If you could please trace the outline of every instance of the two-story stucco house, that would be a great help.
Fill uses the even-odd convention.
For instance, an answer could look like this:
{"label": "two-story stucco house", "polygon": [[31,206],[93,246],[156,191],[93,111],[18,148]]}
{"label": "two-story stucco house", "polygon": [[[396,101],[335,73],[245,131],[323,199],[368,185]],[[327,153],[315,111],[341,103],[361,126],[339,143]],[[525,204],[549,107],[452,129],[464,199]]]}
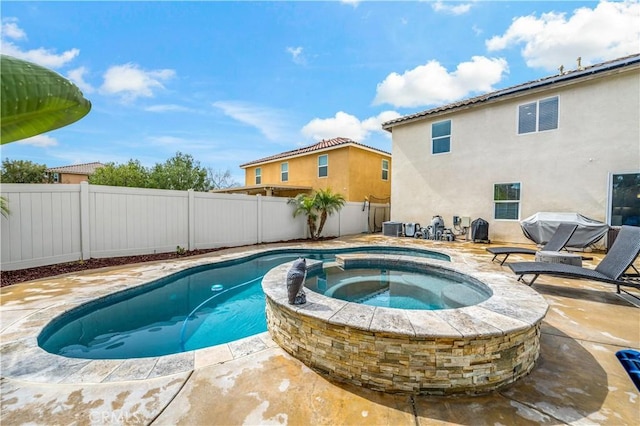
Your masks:
{"label": "two-story stucco house", "polygon": [[88,181],[89,176],[93,174],[97,168],[105,166],[101,163],[97,162],[89,163],[49,168],[45,172],[50,176],[49,180],[53,183],[76,184],[80,183],[84,181]]}
{"label": "two-story stucco house", "polygon": [[519,221],[538,212],[575,212],[613,226],[625,224],[640,226],[640,53],[615,60],[573,70],[399,118],[382,124],[384,129],[392,132],[392,153],[394,161],[392,178],[391,221],[429,223],[433,215],[441,215],[450,227],[454,215],[488,220],[490,240],[508,242],[526,242]]}
{"label": "two-story stucco house", "polygon": [[346,201],[362,201],[372,196],[378,199],[390,198],[391,188],[391,153],[361,144],[350,139],[340,137],[328,140],[324,140],[312,145],[277,154],[240,165],[245,171],[245,186],[240,188],[232,188],[215,192],[240,192],[273,196],[292,197],[300,193],[329,188],[334,192],[342,194]]}

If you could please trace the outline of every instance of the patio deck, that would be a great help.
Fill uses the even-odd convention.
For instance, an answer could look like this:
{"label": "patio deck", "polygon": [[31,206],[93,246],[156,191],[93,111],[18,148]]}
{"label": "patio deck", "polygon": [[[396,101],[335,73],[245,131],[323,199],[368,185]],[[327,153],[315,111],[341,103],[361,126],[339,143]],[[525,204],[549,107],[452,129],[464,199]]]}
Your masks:
{"label": "patio deck", "polygon": [[[0,290],[2,378],[0,424],[150,424],[154,425],[311,424],[384,424],[395,425],[458,424],[640,424],[640,395],[614,354],[621,348],[640,349],[640,309],[616,294],[614,287],[590,281],[540,277],[534,287],[551,305],[542,326],[540,356],[531,374],[498,392],[480,396],[437,397],[385,394],[329,381],[283,351],[264,333],[224,345],[169,357],[113,361],[71,360],[61,357],[40,358],[31,337],[71,300],[85,300],[191,265],[205,263],[207,258],[238,254],[247,247],[183,260],[105,269],[17,284]],[[335,239],[321,244],[380,244],[417,245],[451,254],[455,261],[474,265],[484,273],[512,277],[514,286],[521,285],[507,267],[491,261],[486,245],[466,242],[438,242],[371,235]],[[593,253],[593,260],[584,262],[584,266],[595,266],[603,256]],[[514,256],[512,260],[533,260],[531,256]]]}

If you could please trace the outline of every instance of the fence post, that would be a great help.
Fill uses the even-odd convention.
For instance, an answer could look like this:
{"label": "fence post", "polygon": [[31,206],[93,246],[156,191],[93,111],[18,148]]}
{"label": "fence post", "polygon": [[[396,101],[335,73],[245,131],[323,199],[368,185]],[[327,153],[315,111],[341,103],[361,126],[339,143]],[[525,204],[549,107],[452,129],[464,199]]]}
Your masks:
{"label": "fence post", "polygon": [[195,193],[193,189],[189,189],[188,192],[188,250],[190,251],[195,249],[195,202]]}
{"label": "fence post", "polygon": [[261,244],[263,239],[262,230],[263,219],[262,210],[263,210],[262,205],[262,198],[261,194],[257,194],[256,196],[257,204],[257,244]]}
{"label": "fence post", "polygon": [[80,183],[80,224],[81,246],[81,260],[89,260],[91,256],[90,219],[90,215],[89,206],[90,202],[89,193],[89,186],[88,182],[84,181]]}

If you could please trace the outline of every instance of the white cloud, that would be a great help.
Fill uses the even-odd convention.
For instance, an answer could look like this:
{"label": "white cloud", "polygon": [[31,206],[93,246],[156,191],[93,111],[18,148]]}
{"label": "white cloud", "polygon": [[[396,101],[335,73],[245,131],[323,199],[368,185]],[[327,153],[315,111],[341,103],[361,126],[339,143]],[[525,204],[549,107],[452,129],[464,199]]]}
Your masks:
{"label": "white cloud", "polygon": [[164,89],[162,82],[170,79],[175,76],[175,71],[170,69],[154,70],[148,71],[140,69],[136,64],[128,64],[112,66],[104,73],[104,82],[100,89],[102,93],[121,96],[123,101],[132,101],[140,97],[153,97],[155,89]]}
{"label": "white cloud", "polygon": [[459,15],[467,13],[471,8],[471,3],[446,3],[442,1],[437,1],[432,3],[432,9],[437,12],[442,12],[451,14],[455,15]]}
{"label": "white cloud", "polygon": [[300,47],[288,47],[287,46],[286,51],[292,55],[292,58],[293,62],[299,65],[304,65],[306,64],[306,60],[305,56],[301,53],[303,52],[303,48],[299,46]]}
{"label": "white cloud", "polygon": [[593,9],[586,7],[575,9],[573,13],[567,20],[564,13],[551,12],[542,14],[539,18],[533,15],[515,18],[510,26],[503,35],[493,37],[485,42],[488,51],[497,51],[523,44],[521,52],[528,66],[552,71],[563,65],[568,69],[575,69],[576,57],[582,57],[582,65],[587,65],[636,53],[640,50],[640,5],[637,1],[609,2],[602,1]]}
{"label": "white cloud", "polygon": [[45,67],[55,69],[63,66],[75,58],[80,53],[79,49],[71,49],[60,54],[57,54],[47,49],[41,48],[23,51],[12,43],[3,40],[2,45],[2,53],[11,56],[38,64]]}
{"label": "white cloud", "polygon": [[25,145],[29,145],[42,148],[57,146],[58,144],[57,140],[51,136],[45,135],[37,135],[32,137],[15,142],[17,144]]}
{"label": "white cloud", "polygon": [[402,74],[392,73],[387,76],[383,82],[378,84],[374,104],[388,103],[398,107],[414,107],[444,103],[456,100],[475,92],[488,92],[493,90],[493,85],[499,82],[508,70],[507,62],[500,58],[489,58],[481,56],[473,56],[470,62],[459,63],[456,70],[450,73],[438,62],[433,60],[424,65],[419,66]]}
{"label": "white cloud", "polygon": [[238,121],[256,128],[268,139],[274,141],[283,142],[287,137],[286,124],[286,118],[283,113],[277,110],[244,102],[234,101],[219,101],[212,104],[215,107],[221,110],[226,115]]}
{"label": "white cloud", "polygon": [[191,112],[191,109],[186,107],[174,104],[161,104],[157,105],[153,105],[145,108],[145,111],[152,112],[157,112],[161,113],[168,112]]}
{"label": "white cloud", "polygon": [[16,40],[22,40],[27,38],[25,33],[18,25],[18,18],[6,18],[2,20],[1,28],[2,38],[8,38]]}
{"label": "white cloud", "polygon": [[89,71],[84,67],[79,67],[68,72],[67,77],[78,86],[79,89],[85,93],[92,93],[95,91],[94,87],[84,80],[84,76]]}
{"label": "white cloud", "polygon": [[340,0],[341,2],[341,3],[349,5],[355,8],[357,7],[361,0]]}
{"label": "white cloud", "polygon": [[63,66],[79,55],[79,49],[73,48],[62,53],[58,54],[50,49],[41,48],[24,51],[10,40],[26,40],[28,35],[19,27],[17,18],[4,18],[2,22],[0,37],[0,43],[1,53],[35,63],[45,67],[55,69]]}
{"label": "white cloud", "polygon": [[358,142],[365,141],[371,132],[382,132],[381,123],[400,117],[400,114],[394,111],[385,111],[374,117],[371,117],[361,121],[357,117],[339,110],[334,117],[325,119],[315,118],[305,125],[302,129],[302,133],[307,137],[315,140],[330,139],[337,137],[346,137]]}

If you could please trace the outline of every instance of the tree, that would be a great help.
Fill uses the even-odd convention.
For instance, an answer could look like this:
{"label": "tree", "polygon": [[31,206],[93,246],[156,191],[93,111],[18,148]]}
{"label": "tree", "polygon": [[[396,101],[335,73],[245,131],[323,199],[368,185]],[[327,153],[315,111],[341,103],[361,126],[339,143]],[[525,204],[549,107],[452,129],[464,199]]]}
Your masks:
{"label": "tree", "polygon": [[315,235],[316,227],[317,214],[315,211],[314,198],[307,194],[298,194],[296,197],[288,200],[288,204],[293,204],[295,208],[294,209],[293,216],[294,218],[301,214],[306,215],[307,219],[307,223],[310,235],[312,239],[316,239]]}
{"label": "tree", "polygon": [[46,165],[37,164],[26,160],[10,160],[7,158],[2,161],[2,167],[0,175],[0,182],[5,183],[43,183],[46,179]]}
{"label": "tree", "polygon": [[208,172],[207,177],[210,183],[210,189],[223,189],[241,186],[238,182],[232,180],[231,172],[227,168],[227,170],[223,172],[220,170],[214,170],[211,168],[206,169]]}
{"label": "tree", "polygon": [[344,205],[345,201],[344,196],[338,193],[333,193],[329,187],[325,190],[321,189],[316,192],[314,198],[314,204],[316,208],[320,213],[320,222],[317,233],[317,237],[319,237],[325,225],[327,217],[339,211]]}
{"label": "tree", "polygon": [[169,159],[163,164],[156,164],[150,172],[149,181],[149,187],[161,189],[184,190],[207,191],[210,185],[206,169],[200,166],[199,161],[194,160],[191,155],[177,152],[175,156]]}
{"label": "tree", "polygon": [[103,167],[98,168],[89,178],[89,184],[117,186],[144,188],[149,185],[149,173],[148,169],[141,165],[138,160],[130,159],[128,163],[119,165],[113,163],[108,163]]}
{"label": "tree", "polygon": [[[319,189],[313,194],[299,194],[294,198],[288,200],[289,204],[296,206],[292,216],[296,217],[300,214],[305,214],[307,217],[307,223],[311,238],[315,240],[319,238],[326,222],[327,217],[338,211],[344,206],[345,201],[344,196],[338,193],[334,193],[329,189]],[[319,216],[320,222],[319,226],[315,225]]]}

